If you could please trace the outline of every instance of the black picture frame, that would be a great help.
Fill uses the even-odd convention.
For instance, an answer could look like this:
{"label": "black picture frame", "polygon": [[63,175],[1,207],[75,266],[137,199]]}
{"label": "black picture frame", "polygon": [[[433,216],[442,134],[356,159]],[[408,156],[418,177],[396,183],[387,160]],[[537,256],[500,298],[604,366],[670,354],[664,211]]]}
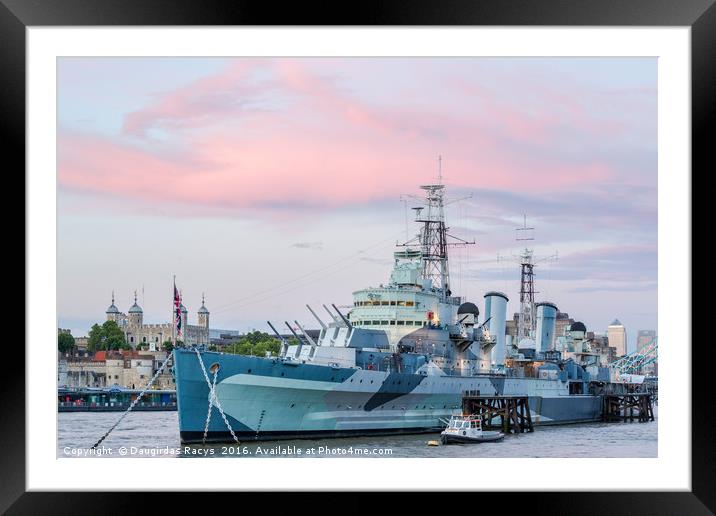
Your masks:
{"label": "black picture frame", "polygon": [[[460,25],[607,26],[691,26],[692,120],[692,171],[701,170],[703,174],[716,169],[708,135],[713,133],[716,117],[716,11],[713,0],[524,0],[368,1],[349,5],[339,2],[290,2],[159,0],[0,0],[0,112],[5,133],[3,145],[6,157],[13,157],[16,169],[25,168],[25,29],[34,26],[133,25]],[[716,512],[716,445],[707,374],[696,374],[699,364],[689,328],[684,334],[684,342],[670,344],[692,349],[692,488],[691,492],[543,493],[509,493],[510,507],[531,507],[530,512],[547,512],[551,514],[710,514]],[[170,511],[187,505],[189,494],[172,493],[138,497],[124,493],[25,493],[25,357],[16,355],[13,367],[6,367],[2,385],[3,415],[0,419],[1,466],[0,509],[10,514],[38,514],[131,513],[138,509]],[[354,493],[341,498],[341,506],[352,513],[361,495]],[[421,510],[423,497],[404,498],[403,509]],[[292,504],[319,506],[306,495],[294,494]],[[489,500],[497,510],[504,506],[504,493]],[[481,495],[480,507],[486,511],[487,498]],[[250,510],[246,500],[242,510]]]}

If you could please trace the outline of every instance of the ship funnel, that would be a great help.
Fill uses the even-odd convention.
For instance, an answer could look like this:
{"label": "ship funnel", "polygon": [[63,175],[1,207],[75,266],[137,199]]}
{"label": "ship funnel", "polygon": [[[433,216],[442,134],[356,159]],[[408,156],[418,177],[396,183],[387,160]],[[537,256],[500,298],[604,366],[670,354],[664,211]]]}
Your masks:
{"label": "ship funnel", "polygon": [[504,293],[492,291],[484,294],[485,302],[485,316],[488,320],[487,327],[491,336],[495,337],[496,343],[493,349],[493,360],[497,366],[501,366],[505,364],[506,350],[505,342],[506,334],[506,315],[508,298]]}
{"label": "ship funnel", "polygon": [[556,321],[556,317],[558,309],[555,304],[548,302],[541,302],[536,304],[536,315],[537,319],[536,334],[536,352],[544,352],[553,349],[553,342],[555,331]]}

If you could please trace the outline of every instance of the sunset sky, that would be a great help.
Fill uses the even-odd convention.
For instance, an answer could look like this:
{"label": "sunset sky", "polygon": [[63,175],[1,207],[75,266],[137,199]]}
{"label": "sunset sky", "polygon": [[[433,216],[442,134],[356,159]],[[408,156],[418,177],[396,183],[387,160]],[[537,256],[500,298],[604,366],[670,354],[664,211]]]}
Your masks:
{"label": "sunset sky", "polygon": [[[394,245],[406,237],[406,210],[415,204],[403,195],[420,195],[419,185],[435,181],[439,154],[449,198],[471,197],[451,205],[447,212],[451,233],[477,243],[451,254],[452,291],[482,305],[485,291],[498,289],[510,296],[510,313],[518,310],[519,268],[513,256],[521,250],[514,233],[526,213],[528,224],[536,227],[534,246],[537,256],[560,256],[537,266],[537,299],[551,301],[598,333],[617,317],[625,324],[632,350],[638,329],[657,329],[657,59],[643,58],[62,58],[58,59],[58,324],[80,337],[95,322],[102,321],[114,289],[118,308],[126,313],[137,289],[146,323],[167,322],[171,307],[172,275],[176,274],[193,325],[204,292],[214,328],[247,330],[294,319],[315,326],[304,304],[349,305],[353,290],[388,282]],[[407,237],[412,237],[418,227],[410,222]]]}

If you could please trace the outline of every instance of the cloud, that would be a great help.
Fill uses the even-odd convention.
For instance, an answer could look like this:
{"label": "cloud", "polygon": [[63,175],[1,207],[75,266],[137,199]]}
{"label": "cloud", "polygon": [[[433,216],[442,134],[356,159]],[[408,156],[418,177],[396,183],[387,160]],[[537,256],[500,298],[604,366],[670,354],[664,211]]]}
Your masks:
{"label": "cloud", "polygon": [[[392,199],[435,177],[435,155],[444,154],[444,172],[452,187],[476,189],[515,203],[516,191],[542,195],[540,208],[572,207],[568,192],[585,191],[622,180],[621,163],[611,157],[620,137],[589,103],[600,97],[598,91],[565,92],[565,87],[540,83],[529,98],[512,98],[475,83],[457,89],[448,78],[432,77],[420,90],[432,103],[416,102],[384,81],[383,99],[366,94],[357,83],[350,60],[237,59],[223,71],[153,97],[147,105],[126,114],[120,134],[112,136],[74,132],[60,127],[58,142],[59,181],[62,187],[91,194],[111,195],[156,206],[191,205],[195,212],[242,214],[260,211],[328,210]],[[636,182],[645,174],[655,174],[655,164],[636,156],[633,160]],[[401,65],[407,73],[418,74],[409,62]]]}
{"label": "cloud", "polygon": [[[597,243],[586,243],[581,250],[560,254],[558,259],[540,264],[535,268],[536,282],[548,277],[550,282],[566,284],[566,290],[574,292],[601,291],[623,291],[650,290],[656,288],[656,282],[658,262],[656,245],[647,244],[626,246],[612,245],[601,246]],[[493,261],[486,260],[483,267],[475,267],[473,260],[464,266],[466,277],[484,280],[504,280],[506,268],[512,267],[517,281],[519,266],[515,260],[513,264],[497,267]]]}
{"label": "cloud", "polygon": [[305,249],[322,250],[323,248],[323,242],[317,241],[319,242],[299,242],[295,243],[290,247],[293,247],[301,249]]}

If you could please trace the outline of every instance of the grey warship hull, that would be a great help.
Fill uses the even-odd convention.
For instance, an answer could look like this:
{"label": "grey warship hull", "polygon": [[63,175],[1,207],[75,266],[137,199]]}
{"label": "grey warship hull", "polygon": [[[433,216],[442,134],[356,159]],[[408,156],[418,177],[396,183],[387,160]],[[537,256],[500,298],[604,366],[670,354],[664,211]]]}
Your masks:
{"label": "grey warship hull", "polygon": [[[491,375],[467,377],[413,374],[287,362],[282,360],[208,352],[196,353],[190,350],[176,349],[174,354],[181,442],[189,443],[203,441],[208,409],[209,388],[199,363],[201,359],[207,370],[218,363],[216,393],[228,422],[240,440],[263,440],[440,432],[444,427],[442,421],[460,413],[463,393],[468,391],[491,395],[528,395],[533,422],[537,425],[560,424],[596,421],[601,418],[601,397],[597,395],[569,395],[567,383],[558,379],[510,378]],[[214,403],[207,435],[207,441],[230,442],[233,438]]]}

